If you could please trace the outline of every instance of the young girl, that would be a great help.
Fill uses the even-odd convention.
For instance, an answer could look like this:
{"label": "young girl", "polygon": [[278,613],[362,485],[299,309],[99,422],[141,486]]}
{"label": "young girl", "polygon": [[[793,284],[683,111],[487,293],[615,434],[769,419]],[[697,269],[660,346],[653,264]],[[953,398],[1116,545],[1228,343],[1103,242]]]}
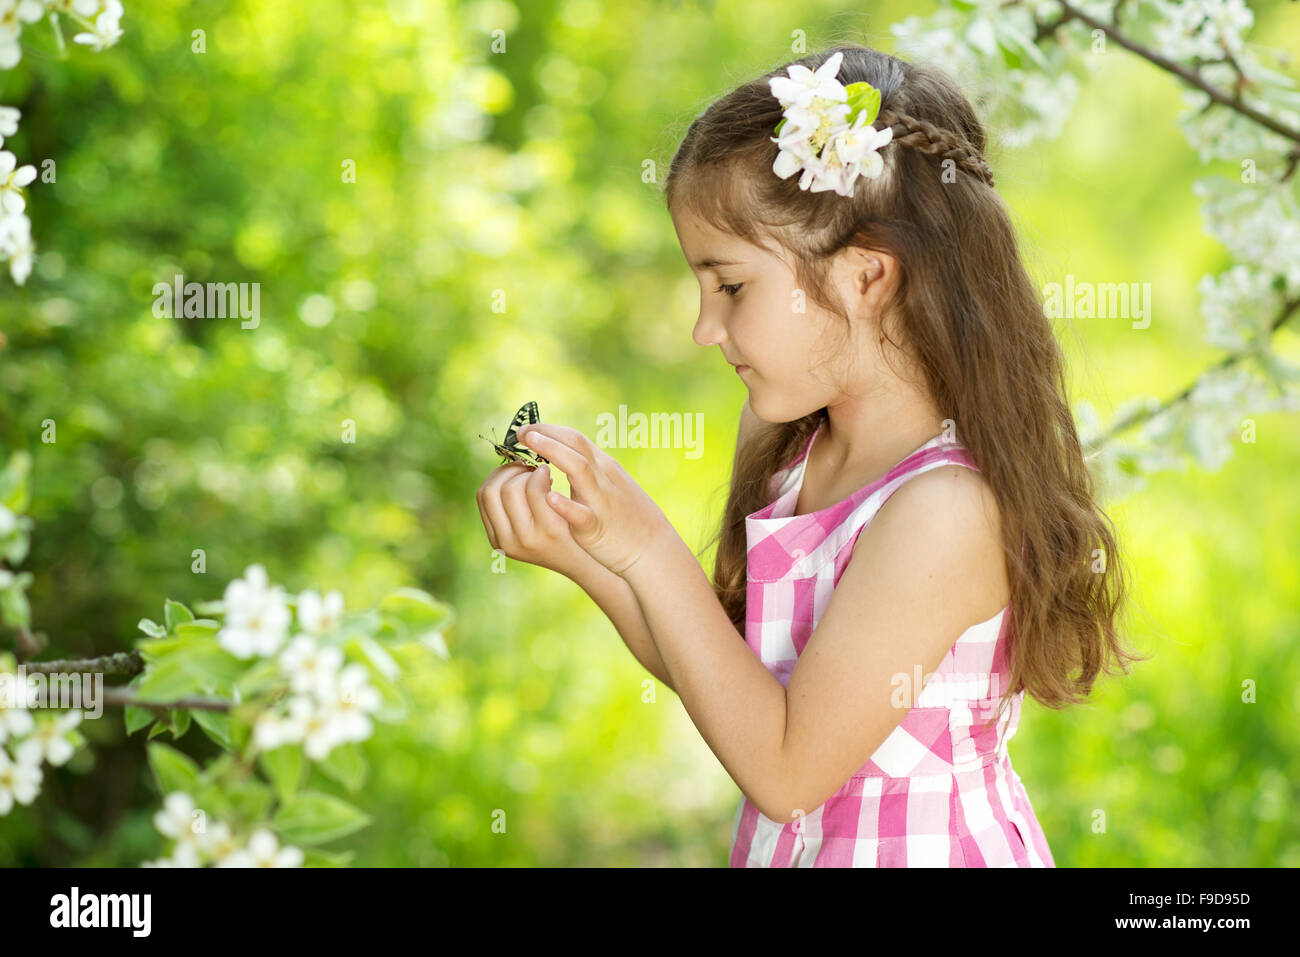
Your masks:
{"label": "young girl", "polygon": [[611,457],[576,429],[545,423],[520,430],[519,440],[567,474],[572,497],[550,491],[550,471],[506,464],[479,491],[479,508],[493,549],[567,574],[598,602],[642,664],[678,694],[694,723],[743,793],[732,827],[731,866],[1055,866],[1051,851],[1007,751],[1026,691],[1053,709],[1084,699],[1101,669],[1137,656],[1120,646],[1115,623],[1126,588],[1109,519],[1098,508],[1065,395],[1062,359],[984,158],[985,134],[969,102],[945,75],[860,46],[841,46],[790,63],[723,96],[693,121],[673,159],[665,190],[678,241],[703,290],[694,340],[719,350],[748,388],[712,584],[659,508]]}

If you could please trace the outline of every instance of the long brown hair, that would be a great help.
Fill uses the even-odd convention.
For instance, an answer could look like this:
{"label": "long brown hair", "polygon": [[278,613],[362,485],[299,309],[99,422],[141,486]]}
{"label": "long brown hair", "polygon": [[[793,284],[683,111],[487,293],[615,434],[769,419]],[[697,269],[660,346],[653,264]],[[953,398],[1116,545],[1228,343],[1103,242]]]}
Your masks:
{"label": "long brown hair", "polygon": [[[1000,704],[1022,689],[1051,709],[1085,700],[1100,670],[1128,672],[1124,659],[1143,660],[1120,644],[1116,618],[1129,590],[1112,523],[1098,505],[1068,402],[1062,353],[1020,256],[1014,229],[984,158],[985,132],[970,103],[947,74],[861,46],[846,43],[792,61],[814,70],[837,51],[843,53],[839,82],[867,81],[883,96],[876,127],[892,126],[893,142],[880,150],[885,170],[876,180],[858,179],[854,197],[799,189],[798,174],[783,180],[772,171],[778,148],[771,138],[783,112],[767,81],[786,74],[786,63],[720,97],[694,119],[674,155],[663,189],[670,210],[685,211],[758,246],[770,236],[792,254],[797,282],[814,302],[844,317],[844,309],[828,295],[825,277],[832,253],[851,245],[886,252],[900,262],[900,280],[881,325],[884,336],[914,362],[939,409],[956,422],[956,432],[999,501],[1013,615],[1007,658],[1011,677]],[[775,471],[788,464],[827,415],[824,407],[795,421],[767,425],[739,450],[718,541],[713,588],[736,628],[744,634],[746,591],[746,516],[772,502]]]}

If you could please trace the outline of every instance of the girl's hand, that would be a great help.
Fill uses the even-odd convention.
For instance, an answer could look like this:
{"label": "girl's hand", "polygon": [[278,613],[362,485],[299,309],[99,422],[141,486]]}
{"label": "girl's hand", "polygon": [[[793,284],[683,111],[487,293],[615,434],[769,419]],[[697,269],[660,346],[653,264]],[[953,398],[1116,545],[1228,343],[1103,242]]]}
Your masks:
{"label": "girl's hand", "polygon": [[533,424],[518,431],[516,440],[546,458],[565,473],[570,483],[572,498],[567,498],[553,491],[546,493],[546,500],[567,523],[575,542],[604,567],[621,576],[645,554],[676,533],[668,519],[655,503],[614,459],[576,429],[552,424]]}
{"label": "girl's hand", "polygon": [[510,558],[553,570],[572,579],[584,565],[591,565],[592,559],[575,541],[565,520],[547,503],[546,496],[551,487],[551,473],[547,466],[535,469],[513,462],[502,465],[492,472],[476,494],[481,517],[492,548],[503,552]]}

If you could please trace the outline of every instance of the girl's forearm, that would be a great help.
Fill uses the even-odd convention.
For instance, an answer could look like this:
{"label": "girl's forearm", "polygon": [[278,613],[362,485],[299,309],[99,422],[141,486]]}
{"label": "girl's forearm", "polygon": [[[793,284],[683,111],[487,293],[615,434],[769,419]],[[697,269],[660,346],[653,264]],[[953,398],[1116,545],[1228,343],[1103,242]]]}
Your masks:
{"label": "girl's forearm", "polygon": [[593,600],[609,618],[633,655],[649,672],[675,692],[635,594],[625,580],[593,560],[590,566],[571,577]]}

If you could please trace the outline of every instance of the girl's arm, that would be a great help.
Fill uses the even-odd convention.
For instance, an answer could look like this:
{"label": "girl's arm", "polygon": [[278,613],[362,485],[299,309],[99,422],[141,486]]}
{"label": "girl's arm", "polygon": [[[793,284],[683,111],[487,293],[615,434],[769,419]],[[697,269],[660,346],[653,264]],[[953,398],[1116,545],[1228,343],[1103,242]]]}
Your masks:
{"label": "girl's arm", "polygon": [[511,463],[497,467],[477,492],[477,501],[490,545],[510,558],[550,569],[577,583],[596,603],[609,618],[633,655],[654,676],[676,692],[652,638],[639,604],[626,581],[599,563],[574,542],[567,525],[545,502],[544,495],[552,487],[549,468],[528,469],[521,465]]}
{"label": "girl's arm", "polygon": [[611,621],[634,657],[652,674],[676,693],[647,625],[638,600],[625,580],[592,559],[590,565],[570,576],[592,599]]}
{"label": "girl's arm", "polygon": [[[630,586],[624,578],[611,572],[593,559],[578,574],[570,576],[593,600],[612,622],[632,654],[653,675],[676,693],[638,601]],[[741,409],[735,454],[737,458],[744,443],[763,423],[752,413],[747,397]]]}

